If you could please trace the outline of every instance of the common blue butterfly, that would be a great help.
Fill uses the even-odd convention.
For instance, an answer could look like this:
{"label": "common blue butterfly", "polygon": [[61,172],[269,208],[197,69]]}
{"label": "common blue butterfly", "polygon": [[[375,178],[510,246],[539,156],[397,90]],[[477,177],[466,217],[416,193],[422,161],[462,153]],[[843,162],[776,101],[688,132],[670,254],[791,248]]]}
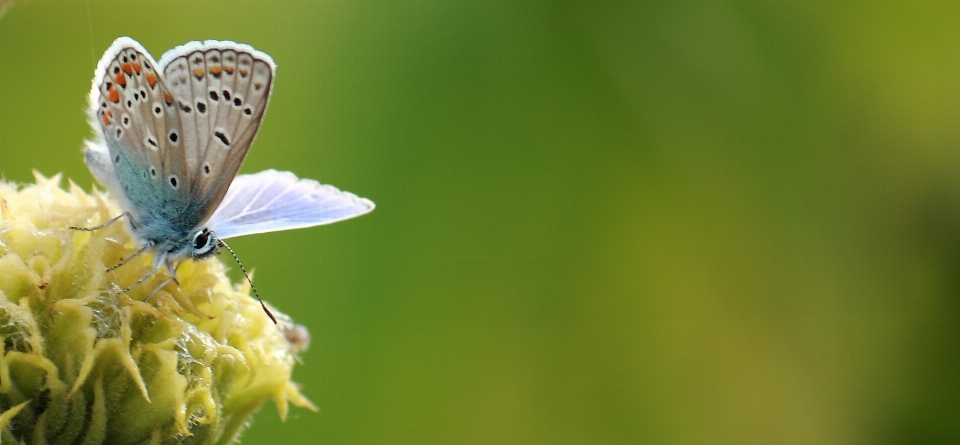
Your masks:
{"label": "common blue butterfly", "polygon": [[125,290],[130,290],[166,266],[169,277],[150,296],[174,279],[177,263],[187,259],[199,260],[218,253],[223,239],[258,233],[294,229],[330,223],[364,214],[374,209],[373,202],[308,179],[299,179],[292,173],[269,170],[254,174],[236,175],[256,135],[266,109],[275,74],[275,65],[271,57],[246,45],[225,41],[191,42],[167,51],[157,63],[139,43],[125,36],[114,41],[98,63],[89,98],[91,124],[97,136],[85,146],[85,162],[97,180],[120,202],[123,213],[105,224],[85,230],[96,230],[126,216],[132,233],[142,248],[112,268],[117,268],[143,252],[154,254],[154,269]]}

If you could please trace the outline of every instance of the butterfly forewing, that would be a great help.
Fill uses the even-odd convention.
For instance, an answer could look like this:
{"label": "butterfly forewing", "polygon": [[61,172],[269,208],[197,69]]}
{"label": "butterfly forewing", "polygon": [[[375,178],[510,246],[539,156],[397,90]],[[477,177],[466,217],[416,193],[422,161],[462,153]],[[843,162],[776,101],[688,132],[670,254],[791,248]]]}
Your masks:
{"label": "butterfly forewing", "polygon": [[252,234],[309,227],[330,223],[358,216],[372,211],[375,207],[373,202],[329,185],[323,185],[314,180],[297,178],[293,173],[268,170],[254,174],[237,175],[221,204],[207,224],[223,239]]}
{"label": "butterfly forewing", "polygon": [[109,154],[109,163],[113,166],[120,190],[113,191],[121,194],[132,204],[131,210],[137,224],[148,224],[157,219],[174,220],[187,204],[189,199],[183,191],[184,156],[180,136],[180,122],[171,95],[162,78],[157,64],[138,43],[129,39],[118,39],[105,54],[98,67],[91,95],[91,106],[96,107],[96,118],[103,134]]}
{"label": "butterfly forewing", "polygon": [[232,178],[236,174],[252,143],[261,122],[271,90],[275,67],[270,57],[245,45],[228,42],[208,41],[203,43],[193,42],[171,50],[161,58],[160,64],[174,96],[183,128],[191,200],[198,205],[190,205],[200,222],[205,221],[214,211],[226,192]]}

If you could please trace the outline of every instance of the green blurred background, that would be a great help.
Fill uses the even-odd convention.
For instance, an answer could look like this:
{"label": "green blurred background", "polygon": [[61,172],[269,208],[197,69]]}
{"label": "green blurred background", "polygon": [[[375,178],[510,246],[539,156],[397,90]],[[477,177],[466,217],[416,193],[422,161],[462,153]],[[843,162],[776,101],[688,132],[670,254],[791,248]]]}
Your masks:
{"label": "green blurred background", "polygon": [[81,160],[81,141],[91,134],[82,109],[96,62],[115,37],[129,34],[155,55],[189,40],[215,38],[245,42],[272,55],[279,65],[274,94],[260,134],[242,170],[287,169],[370,198],[379,206],[373,214],[331,226],[238,239],[232,246],[255,274],[262,296],[309,328],[315,341],[294,376],[322,411],[297,410],[282,424],[270,404],[257,415],[244,443],[471,444],[945,444],[960,440],[960,2],[903,2],[660,1],[656,2],[440,1],[31,1],[21,1],[0,18],[0,172],[9,180],[32,182],[31,169],[65,175],[87,188],[93,181]]}

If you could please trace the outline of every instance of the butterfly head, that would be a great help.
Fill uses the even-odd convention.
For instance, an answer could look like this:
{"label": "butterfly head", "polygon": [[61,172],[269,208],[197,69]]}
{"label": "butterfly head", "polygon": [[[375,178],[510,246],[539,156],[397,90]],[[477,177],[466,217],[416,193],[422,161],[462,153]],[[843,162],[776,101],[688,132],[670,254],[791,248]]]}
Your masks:
{"label": "butterfly head", "polygon": [[218,239],[214,231],[203,228],[193,234],[191,243],[192,249],[192,255],[194,259],[202,259],[212,255],[219,254],[220,250]]}

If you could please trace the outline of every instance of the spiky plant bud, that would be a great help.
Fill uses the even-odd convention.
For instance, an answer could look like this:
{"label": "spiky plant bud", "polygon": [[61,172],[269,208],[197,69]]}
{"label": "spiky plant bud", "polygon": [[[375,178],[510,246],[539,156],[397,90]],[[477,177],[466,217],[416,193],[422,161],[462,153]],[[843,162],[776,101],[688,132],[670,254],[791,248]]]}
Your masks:
{"label": "spiky plant bud", "polygon": [[[167,277],[162,271],[126,293],[121,290],[152,270],[152,257],[145,253],[112,272],[106,270],[137,250],[123,222],[92,232],[72,230],[69,226],[96,226],[121,212],[98,192],[87,193],[71,182],[68,191],[59,188],[60,175],[48,179],[36,173],[36,183],[20,187],[0,180],[0,338],[3,345],[0,367],[0,443],[51,444],[218,444],[235,442],[251,416],[268,398],[276,402],[281,418],[286,416],[288,403],[316,410],[290,378],[306,333],[277,311],[280,326],[272,323],[249,293],[248,284],[232,285],[220,260],[186,261],[177,270],[177,280],[162,288],[148,301],[143,300]],[[287,332],[297,332],[293,342]]]}

